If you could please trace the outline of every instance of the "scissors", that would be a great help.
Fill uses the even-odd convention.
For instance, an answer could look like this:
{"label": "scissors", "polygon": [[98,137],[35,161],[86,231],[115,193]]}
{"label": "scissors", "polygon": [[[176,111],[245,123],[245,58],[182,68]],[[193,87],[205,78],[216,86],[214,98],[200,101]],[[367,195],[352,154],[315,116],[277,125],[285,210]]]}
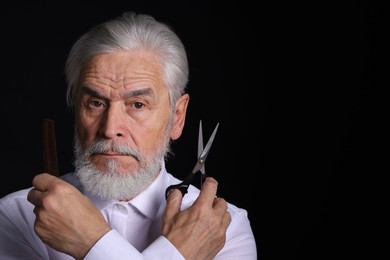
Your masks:
{"label": "scissors", "polygon": [[192,172],[188,174],[184,180],[180,183],[179,184],[171,185],[166,189],[166,193],[165,194],[167,198],[168,192],[172,189],[179,189],[184,197],[185,193],[186,195],[189,185],[191,184],[195,174],[196,174],[199,170],[201,174],[200,183],[200,187],[202,187],[203,182],[206,177],[205,166],[205,162],[216,134],[219,124],[218,122],[212,133],[207,143],[205,148],[203,148],[202,120],[201,122],[200,120],[198,139],[198,158],[194,168],[193,168]]}

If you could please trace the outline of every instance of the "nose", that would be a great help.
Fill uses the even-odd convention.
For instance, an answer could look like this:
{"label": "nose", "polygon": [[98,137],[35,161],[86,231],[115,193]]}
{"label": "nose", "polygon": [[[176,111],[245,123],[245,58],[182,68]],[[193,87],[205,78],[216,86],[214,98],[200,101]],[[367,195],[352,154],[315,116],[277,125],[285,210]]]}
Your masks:
{"label": "nose", "polygon": [[101,124],[100,130],[102,135],[109,139],[114,139],[124,137],[125,131],[125,119],[123,114],[124,114],[120,107],[117,107],[113,105],[108,108],[102,121],[102,126]]}

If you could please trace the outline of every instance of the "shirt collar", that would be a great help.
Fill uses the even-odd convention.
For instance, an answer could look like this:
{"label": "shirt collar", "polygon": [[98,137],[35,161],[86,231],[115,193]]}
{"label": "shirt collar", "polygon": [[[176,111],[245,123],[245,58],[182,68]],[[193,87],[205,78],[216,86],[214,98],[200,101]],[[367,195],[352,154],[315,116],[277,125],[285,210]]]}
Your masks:
{"label": "shirt collar", "polygon": [[161,170],[159,174],[153,183],[145,190],[133,199],[128,202],[136,208],[149,219],[154,219],[162,203],[165,198],[165,189],[167,181],[167,173],[165,167],[165,163],[166,162],[162,161]]}

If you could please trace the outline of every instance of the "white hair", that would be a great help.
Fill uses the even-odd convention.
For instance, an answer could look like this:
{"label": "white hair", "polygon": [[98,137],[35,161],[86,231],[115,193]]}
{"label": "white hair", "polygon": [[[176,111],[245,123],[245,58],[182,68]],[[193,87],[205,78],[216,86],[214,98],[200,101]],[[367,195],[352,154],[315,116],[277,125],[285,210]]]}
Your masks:
{"label": "white hair", "polygon": [[66,62],[65,71],[67,82],[67,104],[72,107],[75,103],[81,75],[83,68],[94,56],[119,50],[124,51],[130,51],[136,49],[145,49],[153,52],[160,57],[165,83],[168,89],[170,99],[171,111],[173,114],[176,101],[185,91],[188,80],[189,69],[186,52],[182,42],[177,35],[167,24],[157,21],[149,15],[143,14],[137,14],[133,12],[126,12],[120,16],[96,26],[79,38],[75,43],[71,49]]}

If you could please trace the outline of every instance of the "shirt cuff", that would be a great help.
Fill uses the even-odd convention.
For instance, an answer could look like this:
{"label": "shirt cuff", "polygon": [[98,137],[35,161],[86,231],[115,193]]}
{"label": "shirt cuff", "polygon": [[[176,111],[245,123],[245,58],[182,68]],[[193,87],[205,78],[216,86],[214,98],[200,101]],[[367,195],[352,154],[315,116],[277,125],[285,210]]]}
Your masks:
{"label": "shirt cuff", "polygon": [[136,260],[141,259],[145,259],[141,253],[119,234],[116,230],[112,229],[96,242],[94,246],[93,246],[83,260],[113,260],[132,259]]}
{"label": "shirt cuff", "polygon": [[177,249],[168,239],[163,236],[160,236],[142,252],[146,260],[147,259],[154,259],[159,260],[163,259],[178,260],[185,260],[185,259]]}

